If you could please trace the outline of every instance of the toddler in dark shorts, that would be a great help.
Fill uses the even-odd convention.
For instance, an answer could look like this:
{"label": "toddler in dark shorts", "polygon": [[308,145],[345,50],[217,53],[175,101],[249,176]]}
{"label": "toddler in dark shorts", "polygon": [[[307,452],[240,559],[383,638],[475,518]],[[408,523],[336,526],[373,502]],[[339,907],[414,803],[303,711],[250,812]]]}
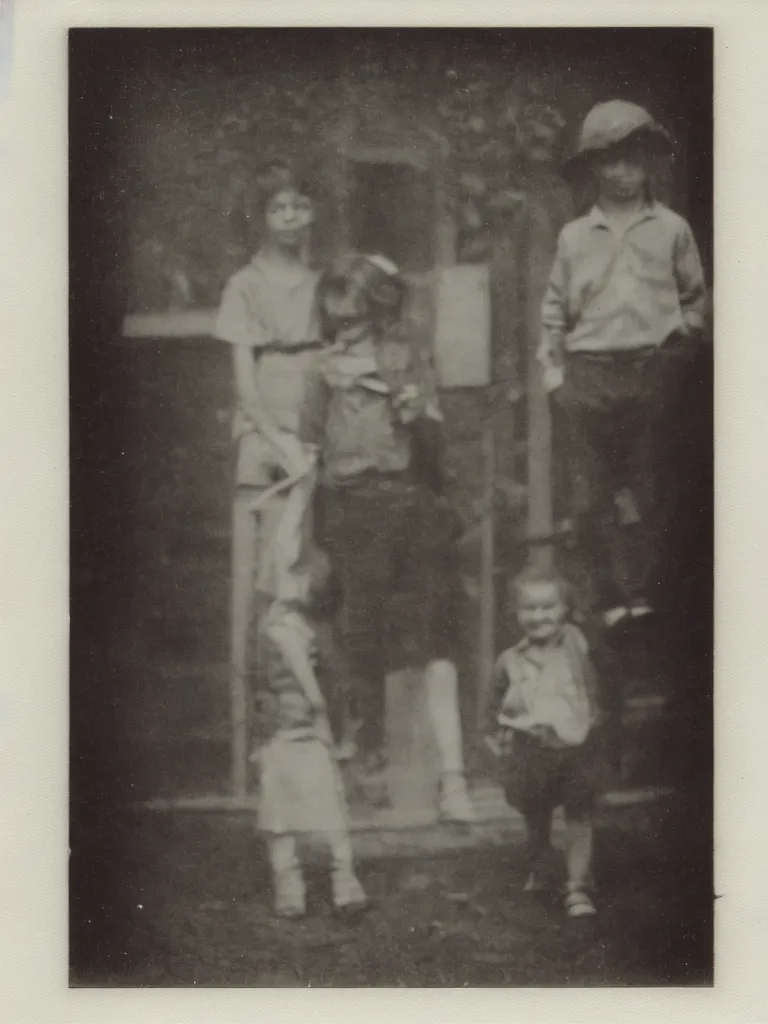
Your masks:
{"label": "toddler in dark shorts", "polygon": [[529,567],[516,577],[512,585],[517,619],[524,639],[500,655],[496,664],[492,730],[488,743],[500,759],[506,800],[523,814],[526,823],[529,864],[526,892],[536,892],[543,888],[541,868],[551,846],[552,813],[561,804],[565,810],[567,882],[564,902],[569,917],[582,917],[596,913],[589,891],[592,883],[593,809],[596,797],[607,781],[608,761],[597,675],[584,632],[568,621],[568,583],[556,572]]}

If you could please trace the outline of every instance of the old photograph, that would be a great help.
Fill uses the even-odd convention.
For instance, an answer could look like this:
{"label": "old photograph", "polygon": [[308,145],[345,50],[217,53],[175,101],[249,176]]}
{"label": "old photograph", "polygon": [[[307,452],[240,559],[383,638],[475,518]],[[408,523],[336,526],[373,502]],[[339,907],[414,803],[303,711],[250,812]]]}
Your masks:
{"label": "old photograph", "polygon": [[69,333],[71,541],[69,979],[73,987],[601,987],[712,986],[714,977],[713,792],[713,30],[706,28],[510,28],[344,28],[73,28],[69,34]]}

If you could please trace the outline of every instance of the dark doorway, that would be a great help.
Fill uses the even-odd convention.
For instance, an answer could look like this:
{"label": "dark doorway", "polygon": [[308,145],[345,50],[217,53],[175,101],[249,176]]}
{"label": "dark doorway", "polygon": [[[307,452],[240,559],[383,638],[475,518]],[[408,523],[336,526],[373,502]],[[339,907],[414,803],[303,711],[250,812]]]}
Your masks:
{"label": "dark doorway", "polygon": [[382,163],[352,162],[350,222],[352,245],[359,251],[380,253],[390,258],[404,271],[418,272],[427,270],[433,265],[434,203],[434,188],[429,174],[405,163]]}

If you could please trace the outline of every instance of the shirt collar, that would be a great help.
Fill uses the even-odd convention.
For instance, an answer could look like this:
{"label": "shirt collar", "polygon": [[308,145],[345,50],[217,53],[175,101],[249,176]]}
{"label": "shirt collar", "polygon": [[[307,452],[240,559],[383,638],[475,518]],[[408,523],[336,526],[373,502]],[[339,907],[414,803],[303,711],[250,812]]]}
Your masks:
{"label": "shirt collar", "polygon": [[[538,659],[535,656],[535,652],[540,649],[532,644],[529,638],[524,637],[517,645],[517,651],[523,655],[529,660],[538,663]],[[565,630],[565,625],[561,631],[556,643],[550,648],[546,648],[548,650],[561,648],[564,644]]]}
{"label": "shirt collar", "polygon": [[297,291],[315,276],[309,269],[300,264],[281,264],[270,259],[262,248],[256,252],[251,261],[251,266],[266,278],[269,284],[291,291]]}
{"label": "shirt collar", "polygon": [[[627,230],[647,220],[656,218],[658,215],[658,205],[656,201],[652,200],[646,203],[629,224]],[[608,219],[597,202],[591,209],[587,216],[587,220],[591,228],[600,228],[612,230]]]}

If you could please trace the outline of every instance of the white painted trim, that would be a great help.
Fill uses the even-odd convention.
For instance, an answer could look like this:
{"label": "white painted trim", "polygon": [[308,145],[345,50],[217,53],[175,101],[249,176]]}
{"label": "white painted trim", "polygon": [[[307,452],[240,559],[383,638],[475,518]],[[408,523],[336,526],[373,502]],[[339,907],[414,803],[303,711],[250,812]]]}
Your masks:
{"label": "white painted trim", "polygon": [[[137,806],[145,810],[198,812],[255,813],[259,807],[257,795],[235,796],[212,795],[199,797],[158,799],[144,802]],[[409,815],[389,809],[372,813],[364,818],[352,817],[350,823],[351,831],[394,830],[429,827],[441,824],[434,813],[420,811]],[[471,796],[477,815],[477,825],[507,822],[514,823],[521,819],[519,814],[506,805],[501,787],[487,784],[473,790]],[[649,787],[630,790],[617,790],[603,794],[598,801],[599,806],[619,808],[654,802],[660,799],[674,795],[676,791],[669,787]]]}
{"label": "white painted trim", "polygon": [[216,309],[190,309],[180,311],[139,314],[132,314],[124,318],[122,334],[125,339],[140,340],[160,338],[186,340],[199,337],[210,338],[214,336],[215,321],[217,313]]}

